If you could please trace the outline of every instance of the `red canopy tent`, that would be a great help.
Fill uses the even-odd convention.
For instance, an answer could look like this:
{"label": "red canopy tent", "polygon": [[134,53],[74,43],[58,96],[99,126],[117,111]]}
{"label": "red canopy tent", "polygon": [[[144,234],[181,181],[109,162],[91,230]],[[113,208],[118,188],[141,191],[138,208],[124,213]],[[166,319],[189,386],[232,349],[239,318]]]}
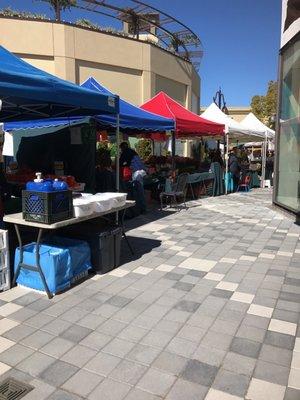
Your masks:
{"label": "red canopy tent", "polygon": [[163,92],[161,92],[142,105],[141,108],[158,115],[173,119],[175,122],[175,130],[177,138],[190,138],[202,136],[217,136],[224,135],[225,126],[205,119],[190,111],[185,108],[180,104]]}

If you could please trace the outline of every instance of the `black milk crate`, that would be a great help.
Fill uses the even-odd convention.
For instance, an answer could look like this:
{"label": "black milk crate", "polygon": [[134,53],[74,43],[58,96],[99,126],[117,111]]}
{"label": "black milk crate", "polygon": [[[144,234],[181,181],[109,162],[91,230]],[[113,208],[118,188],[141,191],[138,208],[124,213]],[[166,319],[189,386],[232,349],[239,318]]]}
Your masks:
{"label": "black milk crate", "polygon": [[26,221],[50,224],[69,219],[73,217],[73,206],[72,191],[67,190],[50,192],[39,192],[26,190],[22,190],[22,205],[23,217]]}

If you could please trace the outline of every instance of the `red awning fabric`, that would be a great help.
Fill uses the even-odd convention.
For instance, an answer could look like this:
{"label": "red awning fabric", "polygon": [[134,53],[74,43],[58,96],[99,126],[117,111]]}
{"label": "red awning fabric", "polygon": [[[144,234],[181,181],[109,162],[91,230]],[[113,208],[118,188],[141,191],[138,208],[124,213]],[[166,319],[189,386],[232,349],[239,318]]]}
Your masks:
{"label": "red awning fabric", "polygon": [[141,108],[150,112],[175,120],[176,136],[179,138],[201,136],[217,136],[224,135],[225,126],[205,119],[190,111],[185,108],[180,104],[163,92],[161,92],[142,105]]}

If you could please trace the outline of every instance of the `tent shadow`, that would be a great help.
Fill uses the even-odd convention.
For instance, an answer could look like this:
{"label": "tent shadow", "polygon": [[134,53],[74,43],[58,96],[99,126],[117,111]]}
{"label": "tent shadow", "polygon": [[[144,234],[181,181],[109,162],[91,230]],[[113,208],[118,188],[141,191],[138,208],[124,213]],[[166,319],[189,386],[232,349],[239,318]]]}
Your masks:
{"label": "tent shadow", "polygon": [[132,255],[125,240],[123,238],[121,245],[120,266],[130,262],[135,261],[139,259],[144,255],[151,252],[153,249],[161,246],[161,242],[160,240],[144,238],[142,237],[138,237],[127,235],[127,238],[135,254]]}

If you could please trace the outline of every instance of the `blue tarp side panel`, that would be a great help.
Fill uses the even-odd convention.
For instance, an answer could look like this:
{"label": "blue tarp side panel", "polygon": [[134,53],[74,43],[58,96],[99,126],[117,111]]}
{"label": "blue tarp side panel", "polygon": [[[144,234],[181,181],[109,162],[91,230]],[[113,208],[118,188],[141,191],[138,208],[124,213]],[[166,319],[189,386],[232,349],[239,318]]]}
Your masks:
{"label": "blue tarp side panel", "polygon": [[105,94],[98,91],[86,89],[70,82],[63,80],[45,72],[29,64],[17,57],[1,46],[0,47],[0,98],[2,101],[2,109],[0,113],[0,120],[3,122],[8,121],[27,120],[75,115],[87,115],[91,116],[101,113],[117,114],[119,110],[119,105],[118,96]]}
{"label": "blue tarp side panel", "polygon": [[[161,131],[174,130],[174,121],[157,115],[146,111],[138,107],[133,105],[122,99],[120,99],[119,108],[120,106],[120,127],[123,129],[127,129],[147,131]],[[94,78],[90,77],[87,81],[84,82],[81,86],[86,88],[92,90],[108,95],[113,95],[110,91],[98,83]],[[98,121],[104,124],[111,126],[116,126],[116,117],[111,115],[102,115],[102,114],[95,117]]]}

